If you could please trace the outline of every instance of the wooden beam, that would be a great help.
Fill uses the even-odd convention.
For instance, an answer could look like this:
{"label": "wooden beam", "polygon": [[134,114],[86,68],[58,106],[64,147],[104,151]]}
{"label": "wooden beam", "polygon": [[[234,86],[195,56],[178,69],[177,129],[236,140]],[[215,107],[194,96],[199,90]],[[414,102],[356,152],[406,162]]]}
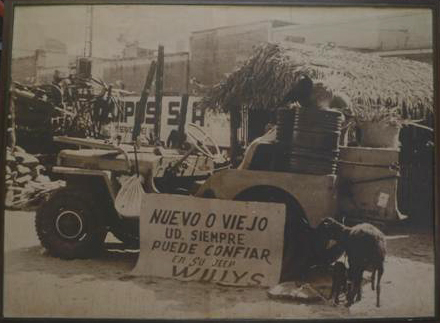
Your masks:
{"label": "wooden beam", "polygon": [[132,135],[132,140],[135,141],[140,134],[142,124],[145,120],[145,112],[148,98],[154,75],[156,71],[156,62],[152,61],[150,65],[149,69],[143,89],[141,93],[141,97],[138,105],[135,111],[135,118],[133,130]]}
{"label": "wooden beam", "polygon": [[158,139],[160,138],[160,133],[162,105],[163,88],[164,68],[164,46],[159,45],[158,54],[158,62],[156,76],[156,81],[155,85],[156,89],[155,100],[156,105],[155,114],[155,121],[154,130],[155,138]]}
{"label": "wooden beam", "polygon": [[9,104],[10,114],[10,138],[9,136],[10,141],[9,144],[12,150],[13,151],[16,145],[16,124],[15,115],[16,109],[15,102],[16,98],[15,89],[15,85],[13,84],[11,85],[10,98],[10,106]]}
{"label": "wooden beam", "polygon": [[183,137],[185,130],[186,119],[188,103],[189,99],[189,95],[186,93],[182,95],[181,106],[180,112],[179,115],[179,123],[178,128],[179,138],[183,138]]}
{"label": "wooden beam", "polygon": [[238,106],[231,106],[230,110],[229,108],[230,114],[230,158],[232,166],[235,167],[239,165],[237,165],[238,149],[238,138],[237,131],[239,126],[240,120],[239,114],[240,114]]}

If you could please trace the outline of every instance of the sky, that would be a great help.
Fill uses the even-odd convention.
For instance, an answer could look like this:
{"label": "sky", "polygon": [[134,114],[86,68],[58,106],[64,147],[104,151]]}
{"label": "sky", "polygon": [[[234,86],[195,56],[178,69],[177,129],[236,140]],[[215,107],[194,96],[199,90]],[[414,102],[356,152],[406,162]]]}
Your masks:
{"label": "sky", "polygon": [[[321,24],[338,25],[352,21],[372,21],[371,28],[375,26],[374,21],[378,19],[382,20],[388,17],[401,17],[419,15],[426,15],[429,19],[430,13],[427,9],[351,8],[328,8],[287,7],[277,6],[268,7],[248,6],[185,6],[143,5],[93,5],[93,57],[113,57],[120,54],[124,44],[120,41],[121,37],[127,41],[139,41],[140,46],[155,49],[160,44],[164,45],[166,52],[188,50],[190,32],[200,30],[265,20],[277,19],[300,24],[309,25]],[[83,54],[86,35],[86,6],[78,5],[60,5],[58,6],[22,6],[16,7],[14,15],[13,40],[13,57],[26,56],[32,55],[35,49],[42,47],[45,39],[50,38],[66,43],[69,55],[79,55]]]}

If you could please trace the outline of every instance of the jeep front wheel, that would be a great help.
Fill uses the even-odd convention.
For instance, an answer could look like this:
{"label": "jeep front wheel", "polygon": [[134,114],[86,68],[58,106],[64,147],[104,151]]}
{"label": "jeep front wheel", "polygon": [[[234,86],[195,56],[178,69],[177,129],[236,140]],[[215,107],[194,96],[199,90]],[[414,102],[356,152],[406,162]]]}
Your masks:
{"label": "jeep front wheel", "polygon": [[94,208],[91,200],[86,197],[91,195],[85,194],[84,190],[66,188],[58,191],[37,211],[35,223],[38,237],[41,243],[48,251],[51,255],[65,259],[84,258],[88,258],[93,256],[102,249],[104,240],[107,233],[101,214]]}
{"label": "jeep front wheel", "polygon": [[120,240],[126,247],[135,249],[139,249],[139,218],[129,218],[127,219],[120,219],[111,226],[110,230],[116,238]]}

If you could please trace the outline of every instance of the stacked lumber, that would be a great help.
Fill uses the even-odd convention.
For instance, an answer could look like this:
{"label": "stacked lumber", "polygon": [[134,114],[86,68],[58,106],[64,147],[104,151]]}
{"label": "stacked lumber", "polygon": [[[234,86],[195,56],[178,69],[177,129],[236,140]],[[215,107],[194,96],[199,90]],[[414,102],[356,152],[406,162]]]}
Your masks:
{"label": "stacked lumber", "polygon": [[46,196],[50,192],[66,185],[63,181],[52,181],[48,176],[44,174],[46,170],[36,157],[27,153],[18,145],[13,148],[7,147],[6,158],[6,173],[5,177],[6,191],[5,207],[12,209],[25,209],[34,206]]}
{"label": "stacked lumber", "polygon": [[313,46],[301,44],[281,44],[267,43],[258,47],[250,58],[234,71],[222,82],[216,85],[206,94],[201,103],[204,107],[227,112],[234,106],[245,106],[251,109],[260,109],[275,110],[301,78],[305,76],[311,79],[314,84],[321,83],[335,95],[341,94],[349,98],[354,107],[363,108],[370,106],[386,106],[390,108],[395,107],[405,110],[400,112],[410,118],[419,118],[421,109],[427,114],[433,112],[433,70],[431,65],[416,61],[390,57],[384,58],[372,53],[362,53],[336,48],[327,48],[323,46]]}

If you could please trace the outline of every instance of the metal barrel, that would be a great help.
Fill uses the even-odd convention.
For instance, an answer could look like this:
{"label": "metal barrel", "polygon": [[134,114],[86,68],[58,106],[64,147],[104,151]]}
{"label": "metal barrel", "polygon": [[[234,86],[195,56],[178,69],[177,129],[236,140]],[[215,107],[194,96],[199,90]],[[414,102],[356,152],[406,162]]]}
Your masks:
{"label": "metal barrel", "polygon": [[297,107],[292,109],[280,109],[277,114],[277,138],[280,148],[280,156],[279,169],[285,171],[319,175],[334,174],[337,169],[337,163],[339,156],[339,140],[343,120],[343,116],[340,112],[333,110],[309,109]]}

